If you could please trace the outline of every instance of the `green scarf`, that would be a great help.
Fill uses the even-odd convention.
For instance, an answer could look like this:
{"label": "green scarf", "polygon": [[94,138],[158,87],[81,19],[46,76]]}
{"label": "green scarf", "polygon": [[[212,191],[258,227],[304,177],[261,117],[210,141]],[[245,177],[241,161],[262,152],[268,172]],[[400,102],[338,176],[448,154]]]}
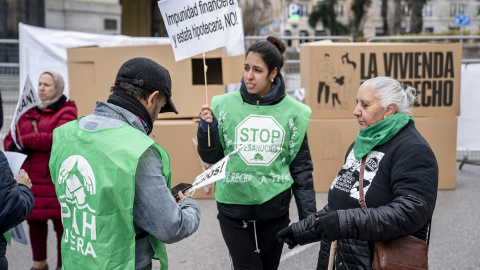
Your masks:
{"label": "green scarf", "polygon": [[410,119],[413,121],[413,117],[411,115],[407,115],[399,112],[391,116],[381,120],[373,125],[362,130],[357,134],[357,138],[354,145],[354,155],[357,160],[361,160],[363,156],[367,155],[375,146],[384,144],[397,134],[405,126],[406,126]]}
{"label": "green scarf", "polygon": [[11,246],[12,231],[11,229],[9,230],[3,234],[3,235],[6,240],[8,245]]}

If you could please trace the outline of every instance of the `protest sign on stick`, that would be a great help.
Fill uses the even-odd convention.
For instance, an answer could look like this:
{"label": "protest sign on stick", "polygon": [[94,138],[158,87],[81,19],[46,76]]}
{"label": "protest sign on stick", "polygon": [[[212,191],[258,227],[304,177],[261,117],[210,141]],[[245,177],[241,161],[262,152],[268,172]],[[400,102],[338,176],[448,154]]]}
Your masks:
{"label": "protest sign on stick", "polygon": [[158,4],[169,38],[170,38],[176,61],[178,61],[237,42],[243,42],[243,26],[242,17],[237,0],[223,0],[219,1],[197,0],[160,0]]}
{"label": "protest sign on stick", "polygon": [[[242,15],[237,0],[160,0],[158,4],[167,32],[171,42],[176,62],[202,53],[203,54],[205,89],[206,98],[208,104],[207,79],[206,73],[207,69],[205,61],[205,52],[210,51],[231,44],[241,42],[243,45],[243,28]],[[208,144],[210,147],[210,129],[208,124]]]}
{"label": "protest sign on stick", "polygon": [[[22,114],[31,109],[41,104],[41,101],[38,95],[37,91],[33,86],[29,78],[29,76],[27,73],[26,81],[24,85],[23,91],[20,93],[13,119],[11,126],[11,135],[18,149],[23,147],[23,143],[21,140],[21,135],[17,124],[19,119]],[[18,138],[18,143],[17,141]]]}

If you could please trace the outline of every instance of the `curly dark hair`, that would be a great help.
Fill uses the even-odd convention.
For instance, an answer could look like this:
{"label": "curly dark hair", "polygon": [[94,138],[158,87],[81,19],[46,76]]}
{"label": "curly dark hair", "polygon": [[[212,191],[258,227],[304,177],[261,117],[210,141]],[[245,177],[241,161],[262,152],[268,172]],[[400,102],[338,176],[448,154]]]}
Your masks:
{"label": "curly dark hair", "polygon": [[273,36],[269,36],[266,41],[260,41],[250,46],[246,54],[253,52],[258,53],[266,64],[267,65],[269,74],[273,71],[274,68],[277,68],[277,74],[280,74],[280,71],[283,66],[286,59],[284,53],[286,49],[286,46],[284,42],[278,38]]}

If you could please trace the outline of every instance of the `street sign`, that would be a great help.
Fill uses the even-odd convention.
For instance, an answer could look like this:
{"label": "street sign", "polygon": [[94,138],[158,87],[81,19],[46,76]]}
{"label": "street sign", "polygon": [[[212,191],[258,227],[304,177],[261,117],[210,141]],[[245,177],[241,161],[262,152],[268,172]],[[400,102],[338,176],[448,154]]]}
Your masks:
{"label": "street sign", "polygon": [[280,30],[281,26],[281,21],[273,21],[273,29],[276,30]]}
{"label": "street sign", "polygon": [[263,36],[268,34],[268,29],[265,27],[261,27],[259,33],[260,31],[260,35]]}
{"label": "street sign", "polygon": [[471,22],[471,16],[469,15],[459,14],[461,15],[455,15],[454,19],[455,23],[455,26],[469,26]]}
{"label": "street sign", "polygon": [[288,19],[293,20],[299,20],[301,16],[302,5],[297,3],[289,3],[287,7],[287,11],[288,13],[287,15]]}

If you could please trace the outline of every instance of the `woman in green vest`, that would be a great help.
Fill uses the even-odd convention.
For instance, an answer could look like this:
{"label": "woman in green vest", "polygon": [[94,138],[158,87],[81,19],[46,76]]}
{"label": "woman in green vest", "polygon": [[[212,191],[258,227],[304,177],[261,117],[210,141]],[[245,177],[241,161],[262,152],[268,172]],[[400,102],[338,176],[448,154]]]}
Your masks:
{"label": "woman in green vest", "polygon": [[291,198],[294,194],[301,220],[316,211],[315,194],[312,175],[313,167],[306,134],[310,119],[311,111],[309,107],[295,100],[285,93],[285,83],[281,73],[284,62],[285,44],[277,38],[270,36],[267,40],[255,43],[248,49],[244,64],[244,70],[240,90],[211,98],[211,106],[207,104],[202,106],[198,131],[198,152],[204,162],[213,164],[240,146],[245,145],[240,153],[231,157],[226,170],[226,178],[215,183],[215,196],[219,213],[218,217],[223,237],[228,248],[234,269],[278,269],[283,244],[278,242],[276,233],[289,225],[289,207]]}

